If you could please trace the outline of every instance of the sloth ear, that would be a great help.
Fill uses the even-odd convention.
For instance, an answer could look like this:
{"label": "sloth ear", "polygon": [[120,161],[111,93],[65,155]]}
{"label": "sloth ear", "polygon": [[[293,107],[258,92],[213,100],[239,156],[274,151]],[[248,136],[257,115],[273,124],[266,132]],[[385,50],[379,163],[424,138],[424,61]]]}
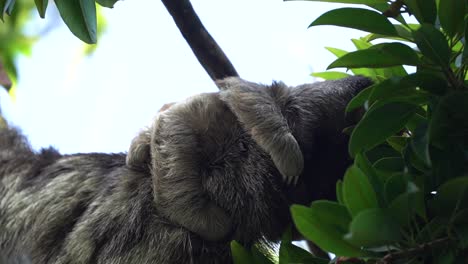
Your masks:
{"label": "sloth ear", "polygon": [[132,169],[139,170],[147,170],[150,165],[150,144],[151,136],[150,129],[145,129],[139,133],[139,135],[132,140],[126,159],[126,165]]}
{"label": "sloth ear", "polygon": [[293,182],[296,183],[304,167],[304,162],[301,150],[296,140],[290,130],[286,119],[282,113],[282,106],[288,97],[289,89],[282,83],[276,83],[271,86],[265,86],[231,77],[217,82],[218,87],[221,89],[220,98],[226,103],[259,146],[269,154],[277,168],[282,175],[285,181],[289,183]]}

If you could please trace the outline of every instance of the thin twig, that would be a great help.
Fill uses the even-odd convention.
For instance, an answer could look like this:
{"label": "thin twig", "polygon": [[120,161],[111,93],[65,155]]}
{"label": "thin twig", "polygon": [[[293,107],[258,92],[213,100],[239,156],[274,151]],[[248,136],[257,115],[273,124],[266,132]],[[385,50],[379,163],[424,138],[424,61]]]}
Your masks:
{"label": "thin twig", "polygon": [[392,253],[390,253],[385,256],[376,263],[380,264],[390,264],[395,262],[393,261],[400,259],[404,259],[417,256],[422,254],[428,251],[441,246],[447,243],[451,240],[450,238],[446,237],[447,238],[442,238],[426,243],[417,246],[417,247],[413,248],[403,251]]}

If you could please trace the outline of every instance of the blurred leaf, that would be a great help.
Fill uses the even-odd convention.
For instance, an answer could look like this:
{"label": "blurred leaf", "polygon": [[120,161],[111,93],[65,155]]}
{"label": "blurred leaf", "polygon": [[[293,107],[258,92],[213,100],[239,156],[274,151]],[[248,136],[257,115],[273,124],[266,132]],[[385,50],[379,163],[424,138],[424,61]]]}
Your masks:
{"label": "blurred leaf", "polygon": [[425,184],[431,189],[437,188],[441,184],[452,178],[458,177],[463,175],[466,171],[465,156],[464,150],[460,144],[455,144],[444,147],[444,149],[439,149],[435,147],[430,147],[430,154],[432,166],[432,177],[427,177],[428,182]]}
{"label": "blurred leaf", "polygon": [[425,23],[434,24],[436,20],[437,13],[435,0],[404,0],[405,4],[407,5],[410,10],[410,13],[414,15],[421,24]]}
{"label": "blurred leaf", "polygon": [[350,139],[349,150],[352,157],[353,157],[359,152],[363,150],[367,150],[386,140],[389,137],[393,135],[402,129],[415,112],[418,106],[409,103],[399,102],[391,102],[382,105],[378,103],[374,104],[365,114],[361,120],[354,129]]}
{"label": "blurred leaf", "polygon": [[395,150],[401,153],[405,147],[408,139],[407,137],[397,136],[392,136],[386,139],[387,143]]}
{"label": "blurred leaf", "polygon": [[377,12],[366,9],[356,8],[341,8],[339,9],[332,10],[323,14],[313,22],[311,23],[309,27],[313,26],[322,25],[332,25],[345,27],[357,29],[369,32],[376,33],[393,36],[398,35],[393,25],[388,19]]}
{"label": "blurred leaf", "polygon": [[73,34],[83,41],[89,44],[94,44],[97,40],[97,29],[96,6],[94,0],[78,0],[74,1],[64,0],[55,0],[57,7],[62,18],[66,24]]}
{"label": "blurred leaf", "polygon": [[385,200],[389,203],[396,199],[399,195],[404,194],[407,189],[408,182],[404,177],[404,175],[400,173],[401,174],[396,174],[388,178],[385,183],[384,190]]}
{"label": "blurred leaf", "polygon": [[408,226],[412,217],[417,213],[423,217],[425,217],[425,209],[423,193],[420,191],[414,183],[409,182],[405,187],[405,192],[399,195],[389,203],[389,211],[391,214],[398,222],[402,226]]}
{"label": "blurred leaf", "polygon": [[17,0],[11,0],[9,5],[8,6],[7,10],[6,8],[6,12],[10,17],[12,14],[12,12],[14,8],[16,1]]}
{"label": "blurred leaf", "polygon": [[385,157],[375,162],[374,167],[378,170],[393,172],[399,172],[403,171],[404,167],[404,162],[402,158],[400,157]]}
{"label": "blurred leaf", "polygon": [[447,144],[453,143],[468,146],[468,106],[468,92],[454,92],[443,97],[434,112],[429,125],[429,134],[430,142],[441,148],[442,148]]}
{"label": "blurred leaf", "polygon": [[337,200],[341,205],[345,205],[343,194],[343,181],[341,179],[336,182],[336,192]]}
{"label": "blurred leaf", "polygon": [[419,60],[415,52],[409,47],[401,43],[383,43],[375,45],[368,49],[347,53],[330,64],[327,69],[339,67],[355,68],[366,67],[374,68],[403,65],[401,64],[410,65],[418,65]]}
{"label": "blurred leaf", "polygon": [[343,198],[345,202],[346,206],[353,217],[355,216],[365,209],[374,208],[378,207],[376,195],[368,179],[364,174],[359,168],[355,166],[351,166],[346,172],[344,177],[343,186]]}
{"label": "blurred leaf", "polygon": [[312,264],[327,264],[330,262],[327,260],[315,257],[312,254],[305,250],[290,243],[281,243],[279,254],[279,264],[301,263]]}
{"label": "blurred leaf", "polygon": [[438,11],[440,23],[445,32],[452,38],[458,34],[462,35],[464,27],[464,18],[468,10],[466,10],[466,5],[465,1],[461,0],[444,0],[442,1],[438,1]]}
{"label": "blurred leaf", "polygon": [[468,247],[468,226],[464,225],[462,226],[456,226],[454,229],[454,230],[459,242],[460,242],[459,245],[461,249],[467,249]]}
{"label": "blurred leaf", "polygon": [[423,24],[419,29],[413,32],[413,35],[416,43],[422,54],[430,59],[435,63],[443,67],[447,67],[449,63],[450,55],[450,50],[447,42],[443,34],[438,30],[434,27],[428,24]]}
{"label": "blurred leaf", "polygon": [[436,195],[429,203],[431,210],[439,216],[450,216],[454,214],[456,209],[458,212],[462,209],[467,208],[468,204],[468,177],[460,177],[450,180],[442,185],[437,191]]}
{"label": "blurred leaf", "polygon": [[397,242],[401,239],[400,228],[397,222],[393,220],[389,213],[379,208],[373,208],[361,212],[354,218],[350,226],[350,232],[345,237],[346,240],[358,247],[374,247],[388,245],[392,243]]}
{"label": "blurred leaf", "polygon": [[333,80],[345,78],[351,76],[351,75],[346,73],[334,71],[327,71],[325,72],[319,72],[313,73],[310,75],[316,77],[321,78],[327,80]]}
{"label": "blurred leaf", "polygon": [[[367,152],[366,155],[359,153],[356,155],[355,162],[355,166],[357,166],[364,174],[367,178],[373,189],[374,193],[376,196],[377,204],[381,207],[385,207],[386,204],[384,198],[383,189],[383,183],[377,174],[377,173],[371,163],[367,157]],[[374,148],[375,151],[378,148]]]}
{"label": "blurred leaf", "polygon": [[231,250],[234,264],[254,264],[255,262],[251,253],[240,244],[237,241],[233,240],[230,245],[231,245]]}
{"label": "blurred leaf", "polygon": [[402,85],[407,86],[411,86],[418,87],[424,90],[437,95],[444,95],[448,89],[446,80],[436,75],[424,72],[418,72],[409,75],[402,79]]}
{"label": "blurred leaf", "polygon": [[373,90],[373,89],[376,85],[375,84],[373,85],[368,87],[358,93],[348,104],[346,108],[346,112],[350,112],[362,106],[367,102],[369,97]]}
{"label": "blurred leaf", "polygon": [[118,0],[96,0],[97,3],[104,7],[113,8],[115,4]]}
{"label": "blurred leaf", "polygon": [[347,231],[351,218],[346,208],[340,204],[327,201],[317,201],[312,203],[310,208],[300,205],[293,205],[291,209],[293,220],[300,233],[316,244],[322,249],[340,256],[345,256],[354,257],[361,256],[363,253],[356,247],[343,240],[343,236]]}
{"label": "blurred leaf", "polygon": [[44,18],[45,16],[46,11],[48,4],[48,0],[34,0],[38,11],[41,18]]}
{"label": "blurred leaf", "polygon": [[[468,48],[466,44],[466,43],[468,40],[468,17],[466,17],[465,20],[465,33],[464,37],[465,41],[465,44],[462,57],[462,63],[467,64],[468,64]],[[467,86],[466,83],[465,85]],[[466,81],[466,78],[465,79]]]}
{"label": "blurred leaf", "polygon": [[413,132],[413,136],[411,137],[410,144],[414,152],[418,157],[420,160],[424,162],[426,166],[430,167],[431,165],[431,161],[429,153],[429,143],[428,126],[427,122],[420,124],[415,130],[411,131]]}

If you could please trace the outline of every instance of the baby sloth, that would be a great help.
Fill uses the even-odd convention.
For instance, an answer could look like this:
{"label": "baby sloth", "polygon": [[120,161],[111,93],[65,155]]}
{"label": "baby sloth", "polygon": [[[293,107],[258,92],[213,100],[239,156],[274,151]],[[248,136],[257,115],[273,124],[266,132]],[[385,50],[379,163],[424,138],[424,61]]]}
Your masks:
{"label": "baby sloth", "polygon": [[333,198],[335,181],[341,177],[349,162],[347,154],[347,138],[341,130],[356,120],[346,120],[344,110],[349,100],[361,90],[370,85],[370,81],[362,77],[351,77],[346,79],[303,85],[291,88],[281,83],[266,86],[231,77],[218,83],[224,89],[218,93],[201,94],[170,106],[159,114],[152,125],[137,136],[132,142],[128,154],[86,154],[62,155],[51,149],[33,152],[24,138],[11,128],[0,130],[0,254],[6,255],[11,262],[27,258],[34,263],[232,263],[229,244],[233,238],[246,245],[278,240],[291,221],[288,207],[293,203],[306,204],[318,198]]}

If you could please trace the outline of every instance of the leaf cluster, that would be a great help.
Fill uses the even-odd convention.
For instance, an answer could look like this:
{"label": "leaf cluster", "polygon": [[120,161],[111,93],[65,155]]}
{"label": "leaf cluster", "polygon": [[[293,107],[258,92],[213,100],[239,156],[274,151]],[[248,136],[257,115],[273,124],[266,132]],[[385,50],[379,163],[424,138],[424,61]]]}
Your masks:
{"label": "leaf cluster", "polygon": [[[327,69],[344,68],[350,72],[329,71],[311,74],[324,79],[337,79],[353,74],[366,76],[374,80],[374,84],[361,92],[348,104],[347,111],[363,108],[365,113],[359,123],[350,129],[349,155],[354,158],[354,163],[336,185],[337,201],[314,201],[311,206],[293,205],[291,211],[295,225],[302,235],[324,250],[338,256],[331,262],[348,263],[468,263],[468,49],[465,44],[468,37],[468,0],[309,0],[320,2],[332,2],[365,5],[369,8],[346,7],[329,11],[314,20],[309,26],[332,25],[356,29],[368,32],[365,36],[352,40],[357,50],[350,52],[334,48],[326,48],[338,58],[329,65]],[[295,247],[286,239],[281,245],[278,263],[329,263]],[[419,23],[409,24],[404,17],[405,13],[414,16]],[[238,263],[258,263],[253,260]]]}

